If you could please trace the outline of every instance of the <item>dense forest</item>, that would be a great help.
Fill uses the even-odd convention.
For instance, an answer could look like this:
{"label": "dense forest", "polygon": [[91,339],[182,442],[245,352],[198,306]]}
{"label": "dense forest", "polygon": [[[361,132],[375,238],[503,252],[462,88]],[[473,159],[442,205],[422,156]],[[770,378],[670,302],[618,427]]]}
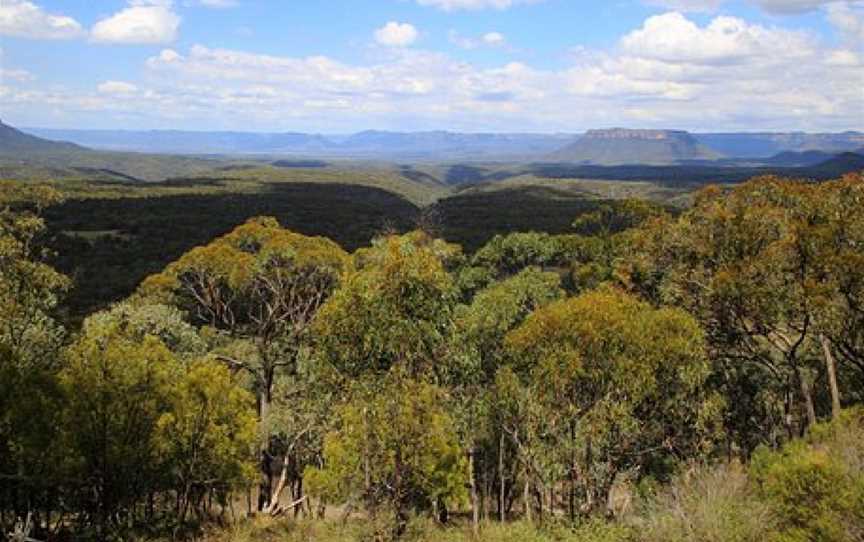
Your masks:
{"label": "dense forest", "polygon": [[75,281],[51,266],[56,249],[44,218],[62,205],[62,194],[49,186],[3,182],[0,195],[0,531],[37,540],[470,540],[622,542],[861,542],[864,534],[864,173],[820,183],[762,176],[732,187],[705,186],[686,209],[674,211],[646,200],[626,199],[593,204],[569,220],[569,231],[501,233],[466,249],[449,241],[432,213],[408,228],[406,215],[359,249],[298,231],[269,216],[254,217],[186,251],[141,281],[130,296],[84,318],[70,317],[67,303]]}

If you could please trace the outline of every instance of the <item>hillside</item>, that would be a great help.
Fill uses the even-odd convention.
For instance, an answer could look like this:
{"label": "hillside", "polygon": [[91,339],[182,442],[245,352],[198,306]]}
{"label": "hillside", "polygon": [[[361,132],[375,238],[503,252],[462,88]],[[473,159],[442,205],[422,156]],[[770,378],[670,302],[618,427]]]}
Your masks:
{"label": "hillside", "polygon": [[838,154],[838,155],[830,159],[808,168],[825,176],[841,176],[844,174],[864,170],[864,155],[850,152]]}
{"label": "hillside", "polygon": [[598,165],[619,165],[630,164],[667,165],[689,160],[705,160],[717,158],[718,154],[703,146],[691,135],[684,131],[662,130],[638,130],[615,128],[616,129],[591,130],[573,143],[547,156],[548,160],[558,162],[569,162]]}
{"label": "hillside", "polygon": [[67,152],[82,151],[86,149],[73,143],[48,140],[25,133],[4,123],[0,119],[0,154],[15,154],[31,152]]}
{"label": "hillside", "polygon": [[864,133],[855,131],[849,131],[840,133],[806,133],[800,132],[778,133],[706,133],[694,134],[695,139],[700,143],[725,156],[741,158],[763,158],[772,156],[785,151],[803,152],[808,151],[819,151],[836,154],[841,152],[854,151],[864,146]]}

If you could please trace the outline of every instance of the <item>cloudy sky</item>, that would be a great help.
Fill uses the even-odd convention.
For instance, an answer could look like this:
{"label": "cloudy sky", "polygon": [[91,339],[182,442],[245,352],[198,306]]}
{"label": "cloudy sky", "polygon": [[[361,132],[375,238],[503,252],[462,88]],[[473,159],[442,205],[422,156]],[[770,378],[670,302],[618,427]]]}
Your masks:
{"label": "cloudy sky", "polygon": [[0,0],[0,119],[18,126],[97,128],[347,132],[365,129],[550,132],[614,126],[676,128],[704,131],[739,130],[864,130],[864,0],[315,0]]}

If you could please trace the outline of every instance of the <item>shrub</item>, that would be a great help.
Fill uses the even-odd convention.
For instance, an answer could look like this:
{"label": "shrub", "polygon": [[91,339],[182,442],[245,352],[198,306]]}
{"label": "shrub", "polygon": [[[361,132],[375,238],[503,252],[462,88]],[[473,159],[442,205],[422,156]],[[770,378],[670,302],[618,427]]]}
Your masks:
{"label": "shrub", "polygon": [[745,469],[738,464],[734,463],[705,469],[690,470],[677,478],[670,486],[648,502],[643,513],[635,522],[642,542],[762,542],[771,531],[773,517],[768,507],[759,501],[751,488]]}
{"label": "shrub", "polygon": [[774,540],[786,542],[857,542],[864,538],[864,444],[864,408],[847,411],[835,422],[814,427],[807,439],[790,443],[778,452],[761,449],[754,455],[751,472],[758,484],[760,493],[778,517],[780,527]]}

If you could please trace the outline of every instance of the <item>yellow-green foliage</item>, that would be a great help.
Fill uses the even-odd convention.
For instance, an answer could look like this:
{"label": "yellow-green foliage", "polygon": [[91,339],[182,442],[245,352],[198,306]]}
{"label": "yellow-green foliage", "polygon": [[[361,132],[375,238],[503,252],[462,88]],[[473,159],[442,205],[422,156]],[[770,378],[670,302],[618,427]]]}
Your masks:
{"label": "yellow-green foliage", "polygon": [[839,420],[814,428],[806,439],[792,442],[776,453],[762,448],[755,453],[751,469],[761,494],[778,517],[778,533],[775,540],[785,542],[858,542],[864,537],[864,410],[857,408],[844,412]]}
{"label": "yellow-green foliage", "polygon": [[43,207],[56,203],[61,199],[59,193],[49,187],[38,185],[32,186],[0,181],[0,348],[8,349],[19,365],[29,367],[47,367],[54,361],[63,336],[63,329],[52,319],[52,314],[63,293],[71,287],[71,281],[44,262],[46,254],[41,248],[40,239],[45,234],[45,224],[39,213]]}
{"label": "yellow-green foliage", "polygon": [[345,374],[359,374],[369,371],[385,372],[395,365],[416,373],[439,369],[444,357],[447,339],[452,329],[452,313],[458,293],[452,277],[445,268],[445,259],[453,254],[453,247],[433,240],[422,234],[414,233],[404,236],[390,236],[380,240],[371,248],[359,252],[355,256],[357,270],[349,274],[317,315],[312,331],[319,339],[320,353],[323,359]]}
{"label": "yellow-green foliage", "polygon": [[176,486],[188,491],[194,484],[204,487],[218,481],[218,488],[228,488],[250,481],[255,473],[252,450],[257,438],[257,428],[252,394],[238,386],[225,366],[212,360],[202,359],[191,363],[183,375],[168,386],[168,409],[158,418],[156,437],[157,449],[161,460],[165,462]]}
{"label": "yellow-green foliage", "polygon": [[337,429],[324,438],[324,467],[306,469],[309,491],[333,502],[363,500],[371,510],[383,505],[398,511],[410,506],[425,510],[439,502],[454,506],[462,504],[466,498],[467,461],[454,429],[454,423],[444,407],[447,402],[446,394],[435,386],[394,376],[379,384],[371,393],[357,393],[348,404],[339,408]]}
{"label": "yellow-green foliage", "polygon": [[155,431],[158,420],[165,411],[168,398],[166,394],[170,382],[182,376],[182,369],[177,359],[159,340],[149,336],[140,341],[128,338],[114,321],[85,324],[85,334],[68,349],[65,366],[58,377],[68,399],[64,412],[67,448],[73,473],[81,478],[94,480],[95,501],[87,505],[111,513],[136,501],[146,488],[161,481],[161,465],[156,452]]}
{"label": "yellow-green foliage", "polygon": [[309,237],[283,229],[274,218],[258,216],[205,246],[194,248],[159,274],[148,277],[139,288],[138,297],[157,302],[175,303],[188,310],[201,321],[251,335],[272,334],[278,326],[293,327],[295,332],[305,326],[316,308],[350,265],[349,257],[337,244],[323,237]]}

